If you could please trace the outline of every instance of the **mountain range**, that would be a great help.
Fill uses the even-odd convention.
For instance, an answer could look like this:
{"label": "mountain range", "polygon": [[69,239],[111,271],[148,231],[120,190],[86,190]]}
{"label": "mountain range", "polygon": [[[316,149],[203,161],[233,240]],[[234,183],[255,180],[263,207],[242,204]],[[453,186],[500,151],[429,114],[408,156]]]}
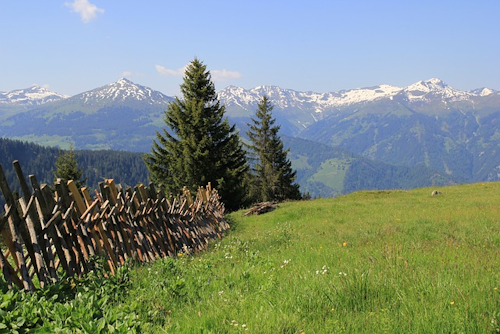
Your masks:
{"label": "mountain range", "polygon": [[[292,161],[304,178],[301,183],[315,184],[311,189],[323,188],[318,194],[340,194],[350,188],[342,183],[359,164],[352,163],[363,157],[393,165],[420,170],[421,174],[430,175],[427,183],[452,182],[488,181],[500,179],[500,92],[486,87],[467,92],[455,89],[435,78],[403,87],[384,85],[326,93],[300,92],[275,86],[264,86],[248,89],[230,86],[218,92],[219,98],[226,108],[230,122],[235,122],[244,138],[248,122],[254,114],[262,95],[267,95],[274,106],[273,115],[281,127],[280,134],[289,138]],[[63,145],[72,141],[79,149],[112,149],[145,152],[149,151],[156,132],[162,129],[164,112],[173,98],[123,78],[114,83],[70,97],[61,95],[36,86],[29,89],[0,93],[0,132],[3,137],[33,141],[47,145]],[[308,155],[296,154],[294,146],[304,146],[307,141],[323,144],[332,149],[339,147],[355,154],[355,158],[324,164],[310,163]],[[332,183],[329,177],[331,168],[346,171]],[[365,162],[363,166],[368,168],[371,163]]]}

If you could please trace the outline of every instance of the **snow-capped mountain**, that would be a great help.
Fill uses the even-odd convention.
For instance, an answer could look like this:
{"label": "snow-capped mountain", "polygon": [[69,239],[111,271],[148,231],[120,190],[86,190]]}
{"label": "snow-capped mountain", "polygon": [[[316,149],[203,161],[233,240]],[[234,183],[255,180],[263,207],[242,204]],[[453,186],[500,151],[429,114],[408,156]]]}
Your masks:
{"label": "snow-capped mountain", "polygon": [[464,101],[471,100],[472,97],[477,96],[476,94],[455,89],[449,86],[439,78],[433,78],[426,81],[420,81],[404,88],[401,92],[411,101],[428,102],[436,98],[446,102]]}
{"label": "snow-capped mountain", "polygon": [[60,94],[50,91],[46,88],[35,85],[29,88],[23,89],[19,89],[6,92],[0,92],[0,104],[9,105],[27,106],[28,107],[35,106],[50,102],[58,101],[69,97],[70,96]]}
{"label": "snow-capped mountain", "polygon": [[479,88],[471,91],[469,92],[473,94],[473,95],[480,96],[486,96],[491,95],[498,92],[498,91],[489,88],[483,87],[483,88]]}
{"label": "snow-capped mountain", "polygon": [[9,137],[22,137],[29,133],[47,138],[54,136],[63,141],[73,141],[79,148],[98,149],[107,149],[112,148],[122,150],[147,151],[156,132],[163,123],[164,112],[172,98],[150,88],[136,84],[126,79],[121,79],[116,82],[58,101],[33,107],[4,117],[6,121],[0,124],[0,134]]}
{"label": "snow-capped mountain", "polygon": [[119,102],[144,102],[151,105],[162,104],[172,100],[172,98],[160,92],[147,87],[136,84],[129,80],[124,78],[122,78],[117,81],[108,85],[104,86],[76,95],[71,98],[74,102],[79,102],[88,105],[99,104],[103,102],[112,102],[110,101]]}
{"label": "snow-capped mountain", "polygon": [[289,108],[307,109],[319,113],[329,110],[348,106],[360,103],[365,103],[386,98],[392,98],[398,94],[410,102],[429,102],[436,99],[440,99],[446,102],[466,101],[478,96],[484,96],[495,93],[493,89],[484,88],[468,92],[458,90],[451,87],[437,77],[427,80],[418,82],[403,88],[384,84],[373,87],[361,88],[326,93],[300,92],[275,86],[261,86],[248,90],[238,87],[230,86],[220,91],[219,96],[222,102],[229,107],[236,106],[245,109],[255,107],[263,95],[267,95],[275,106],[282,109]]}
{"label": "snow-capped mountain", "polygon": [[248,90],[238,87],[230,86],[220,91],[219,96],[222,102],[228,106],[234,105],[244,108],[258,104],[263,95],[267,95],[275,106],[282,108],[292,108],[307,109],[314,108],[314,112],[321,112],[327,109],[335,108],[357,103],[368,102],[380,98],[392,96],[400,92],[402,89],[398,87],[387,85],[382,85],[373,87],[348,90],[344,90],[337,92],[324,93],[308,92],[300,92],[289,89],[285,89],[275,86],[261,86]]}

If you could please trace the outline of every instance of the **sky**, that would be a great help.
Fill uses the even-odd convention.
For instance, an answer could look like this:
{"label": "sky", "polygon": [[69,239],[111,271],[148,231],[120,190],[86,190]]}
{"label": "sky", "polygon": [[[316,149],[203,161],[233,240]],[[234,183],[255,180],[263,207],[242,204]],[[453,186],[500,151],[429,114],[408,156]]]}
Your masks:
{"label": "sky", "polygon": [[352,0],[219,0],[141,0],[0,0],[0,92],[40,85],[61,94],[73,95],[112,83],[123,77],[171,96],[178,95],[185,66],[196,57],[210,70],[217,91],[231,85],[249,89],[263,85],[274,85],[299,91],[328,92],[386,84],[402,87],[435,77],[460,90],[468,90],[485,87],[500,89],[500,1],[496,0],[420,0],[416,1]]}

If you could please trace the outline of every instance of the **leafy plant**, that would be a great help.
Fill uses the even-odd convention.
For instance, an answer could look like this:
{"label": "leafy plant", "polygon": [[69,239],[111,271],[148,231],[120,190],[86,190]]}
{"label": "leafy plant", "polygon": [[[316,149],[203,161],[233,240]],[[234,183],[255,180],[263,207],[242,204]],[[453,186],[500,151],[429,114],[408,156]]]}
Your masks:
{"label": "leafy plant", "polygon": [[136,312],[137,303],[125,303],[130,283],[130,269],[128,265],[118,268],[115,276],[106,277],[103,266],[79,279],[68,278],[31,294],[23,290],[5,290],[1,297],[0,308],[0,332],[21,333],[35,332],[40,333],[126,333],[140,332],[141,323]]}

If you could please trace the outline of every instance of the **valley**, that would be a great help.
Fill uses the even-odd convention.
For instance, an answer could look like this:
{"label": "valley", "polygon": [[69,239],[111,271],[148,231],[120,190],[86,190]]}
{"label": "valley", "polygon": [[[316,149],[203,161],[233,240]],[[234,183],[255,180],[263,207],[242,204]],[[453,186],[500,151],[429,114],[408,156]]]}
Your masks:
{"label": "valley", "polygon": [[[439,79],[430,79],[402,88],[384,84],[379,86],[328,93],[300,92],[273,86],[262,86],[251,89],[230,86],[219,91],[219,98],[231,123],[236,124],[245,141],[247,124],[254,113],[259,99],[265,93],[274,106],[273,113],[289,153],[293,166],[298,172],[298,181],[303,191],[313,196],[330,197],[362,189],[401,188],[405,189],[420,186],[500,180],[500,129],[500,92],[491,89],[483,88],[468,92],[456,90]],[[114,150],[138,152],[149,152],[157,131],[162,131],[164,110],[173,98],[123,78],[114,83],[70,97],[51,92],[36,86],[29,89],[0,93],[0,131],[2,137],[67,148],[72,141],[78,150]]]}

